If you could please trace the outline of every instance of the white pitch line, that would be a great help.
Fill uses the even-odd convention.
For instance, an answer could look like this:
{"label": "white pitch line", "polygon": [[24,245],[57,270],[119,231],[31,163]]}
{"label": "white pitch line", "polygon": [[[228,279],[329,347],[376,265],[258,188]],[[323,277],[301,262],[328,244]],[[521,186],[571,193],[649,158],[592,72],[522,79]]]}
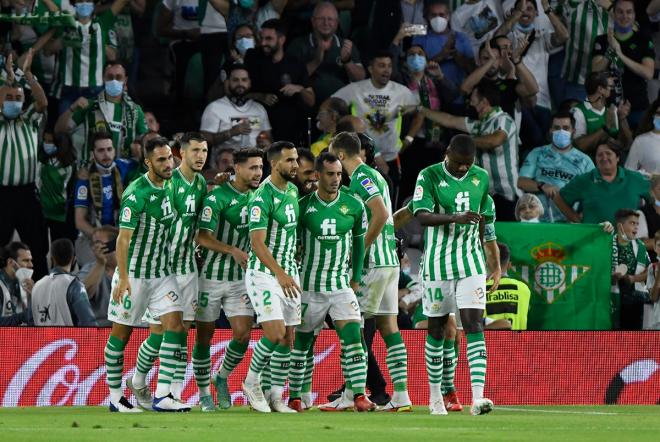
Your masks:
{"label": "white pitch line", "polygon": [[542,413],[559,414],[568,414],[591,415],[618,415],[623,413],[606,412],[586,411],[553,410],[533,409],[516,408],[506,407],[496,407],[495,410],[513,411],[520,412]]}

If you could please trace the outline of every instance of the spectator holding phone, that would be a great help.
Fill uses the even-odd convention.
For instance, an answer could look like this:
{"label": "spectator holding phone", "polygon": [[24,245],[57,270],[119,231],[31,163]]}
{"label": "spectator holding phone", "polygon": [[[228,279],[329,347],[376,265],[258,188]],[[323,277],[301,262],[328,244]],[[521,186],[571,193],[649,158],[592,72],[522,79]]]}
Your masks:
{"label": "spectator holding phone", "polygon": [[110,321],[107,319],[108,307],[111,295],[111,282],[117,263],[115,249],[118,233],[118,229],[113,226],[106,225],[99,228],[95,229],[92,235],[92,242],[95,261],[87,264],[80,270],[78,277],[84,284],[94,315],[99,326],[103,327],[110,326]]}

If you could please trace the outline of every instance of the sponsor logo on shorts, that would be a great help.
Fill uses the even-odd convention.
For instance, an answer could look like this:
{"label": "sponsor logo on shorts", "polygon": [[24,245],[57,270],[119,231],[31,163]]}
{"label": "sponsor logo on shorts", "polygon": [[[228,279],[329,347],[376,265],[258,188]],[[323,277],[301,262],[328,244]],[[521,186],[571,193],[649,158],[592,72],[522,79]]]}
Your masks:
{"label": "sponsor logo on shorts", "polygon": [[171,291],[167,293],[166,297],[172,302],[176,302],[179,298],[179,296],[173,291]]}
{"label": "sponsor logo on shorts", "polygon": [[204,222],[210,222],[211,220],[212,215],[212,211],[211,207],[207,206],[206,205],[203,209],[201,217],[201,221]]}
{"label": "sponsor logo on shorts", "polygon": [[122,211],[121,221],[124,222],[130,222],[132,214],[131,210],[129,207],[125,207]]}
{"label": "sponsor logo on shorts", "polygon": [[420,201],[423,197],[423,195],[424,191],[422,186],[418,185],[415,189],[413,199],[413,201]]}
{"label": "sponsor logo on shorts", "polygon": [[250,212],[250,221],[253,222],[259,222],[261,217],[261,211],[260,207],[255,206],[254,208],[253,206]]}

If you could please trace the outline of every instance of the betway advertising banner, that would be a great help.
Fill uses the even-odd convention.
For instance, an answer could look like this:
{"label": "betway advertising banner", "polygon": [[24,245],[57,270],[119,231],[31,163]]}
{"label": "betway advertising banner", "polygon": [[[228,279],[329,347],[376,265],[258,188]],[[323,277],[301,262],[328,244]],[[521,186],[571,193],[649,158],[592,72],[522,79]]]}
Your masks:
{"label": "betway advertising banner", "polygon": [[528,330],[608,330],[612,329],[610,285],[612,245],[612,236],[603,232],[602,227],[597,225],[497,222],[496,227],[498,241],[507,244],[511,252],[511,268],[509,276],[526,282],[531,292],[528,320]]}
{"label": "betway advertising banner", "polygon": [[[650,344],[659,341],[660,332],[514,332],[495,331],[486,333],[488,360],[486,395],[499,405],[622,404],[660,404],[660,346]],[[110,329],[78,328],[2,328],[0,334],[3,344],[0,351],[0,399],[4,407],[25,406],[108,405],[103,351]],[[316,344],[313,390],[317,404],[326,402],[326,396],[342,384],[338,340],[333,331],[323,330]],[[415,405],[428,405],[428,387],[424,361],[425,331],[404,331],[403,335],[408,349],[408,367],[410,396]],[[463,343],[456,376],[456,385],[460,399],[467,404],[471,402],[468,366]],[[230,378],[229,386],[235,405],[246,404],[240,386],[248,367],[251,350]],[[147,330],[135,330],[125,353],[125,379],[134,372],[137,348],[147,334]],[[219,368],[226,346],[231,338],[230,330],[217,331],[211,348],[214,371]],[[191,364],[189,362],[183,399],[194,405],[199,401]],[[382,340],[376,337],[374,349],[382,370],[386,373],[385,350]],[[257,342],[261,333],[254,331],[250,349]],[[155,369],[150,374],[151,386],[155,388]],[[189,349],[194,345],[193,331],[189,337]],[[125,395],[132,401],[129,391]]]}

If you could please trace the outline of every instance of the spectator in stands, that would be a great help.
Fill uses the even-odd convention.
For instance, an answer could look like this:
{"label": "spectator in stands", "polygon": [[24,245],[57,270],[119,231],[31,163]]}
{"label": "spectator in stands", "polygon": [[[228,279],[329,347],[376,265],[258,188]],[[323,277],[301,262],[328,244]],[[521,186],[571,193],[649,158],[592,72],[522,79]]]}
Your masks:
{"label": "spectator in stands", "polygon": [[548,11],[547,16],[550,22],[550,29],[544,29],[536,24],[539,14],[536,0],[516,0],[515,5],[511,15],[497,31],[497,35],[506,35],[512,44],[512,50],[516,50],[523,46],[527,46],[522,53],[522,62],[536,80],[538,87],[535,103],[531,106],[522,107],[521,137],[524,145],[537,146],[541,145],[549,128],[552,105],[548,80],[548,75],[550,52],[564,44],[568,37],[568,32],[561,19],[549,6],[548,0],[543,0],[543,8]]}
{"label": "spectator in stands", "polygon": [[43,214],[50,233],[51,241],[60,238],[67,238],[75,241],[77,234],[73,217],[73,209],[70,198],[73,193],[76,173],[74,149],[70,137],[65,134],[58,134],[55,138],[51,132],[45,132],[39,153],[39,193]]}
{"label": "spectator in stands", "polygon": [[555,205],[553,200],[557,192],[576,176],[589,172],[595,167],[592,160],[585,154],[573,146],[574,119],[571,113],[566,111],[553,115],[551,128],[552,140],[551,144],[535,148],[526,157],[520,170],[517,186],[523,191],[535,193],[541,201],[544,209],[544,215],[541,221],[548,222],[560,222],[565,221],[564,215]]}
{"label": "spectator in stands", "polygon": [[638,213],[640,214],[639,219],[638,235],[637,238],[642,239],[650,256],[652,261],[655,262],[657,258],[655,251],[654,235],[660,230],[660,174],[656,174],[651,177],[650,184],[650,191],[653,201],[643,206]]}
{"label": "spectator in stands", "polygon": [[286,140],[294,142],[299,142],[305,139],[306,125],[305,117],[309,109],[315,105],[315,95],[310,83],[306,67],[295,59],[285,55],[283,49],[286,41],[286,37],[283,24],[279,20],[273,19],[263,23],[260,33],[260,46],[247,52],[245,58],[245,64],[248,70],[252,85],[252,97],[266,106],[270,122],[273,128],[273,137],[277,140]]}
{"label": "spectator in stands", "polygon": [[34,251],[35,272],[38,278],[47,273],[46,257],[48,240],[46,226],[36,188],[39,136],[39,131],[48,103],[45,93],[31,71],[32,54],[30,50],[22,68],[27,83],[31,90],[32,102],[24,110],[25,94],[23,87],[17,85],[11,54],[6,58],[5,67],[7,74],[6,82],[0,93],[2,100],[2,112],[0,116],[0,151],[2,156],[0,174],[0,197],[3,212],[0,218],[0,244],[10,243],[16,229],[22,240]]}
{"label": "spectator in stands", "polygon": [[[75,8],[76,24],[75,28],[64,28],[61,36],[49,44],[49,52],[58,52],[58,62],[59,70],[55,87],[56,92],[59,99],[59,114],[66,112],[76,100],[82,97],[90,99],[98,94],[104,85],[104,75],[103,68],[108,61],[118,59],[116,34],[114,28],[116,17],[127,5],[129,0],[115,0],[109,9],[98,14],[94,14],[94,3],[89,1],[73,0],[71,2]],[[59,9],[53,2],[51,13]]]}
{"label": "spectator in stands", "polygon": [[516,220],[525,223],[539,223],[544,216],[545,209],[540,199],[536,195],[529,193],[524,193],[518,200],[515,207],[515,214]]}
{"label": "spectator in stands", "polygon": [[148,131],[152,133],[159,133],[160,131],[160,124],[154,112],[150,111],[145,111],[144,113],[145,117],[145,121]]}
{"label": "spectator in stands", "polygon": [[[451,29],[451,11],[447,0],[433,0],[425,2],[424,15],[429,27],[426,35],[415,36],[412,41],[413,45],[418,45],[422,47],[428,59],[439,64],[444,77],[455,85],[460,85],[464,79],[475,67],[473,50],[467,35],[462,32]],[[396,39],[400,38],[398,33]]]}
{"label": "spectator in stands", "polygon": [[217,173],[222,173],[232,171],[234,166],[233,157],[233,153],[235,149],[228,147],[220,149],[217,152],[215,163],[214,162]]}
{"label": "spectator in stands", "polygon": [[76,276],[70,273],[75,259],[73,243],[68,239],[58,239],[51,244],[51,253],[52,269],[50,274],[45,276],[36,283],[32,291],[31,308],[35,326],[83,326],[96,327],[97,325],[84,285]]}
{"label": "spectator in stands", "polygon": [[104,327],[112,325],[107,318],[109,301],[111,297],[111,282],[117,263],[115,248],[115,244],[118,233],[118,229],[113,226],[103,226],[95,229],[92,238],[95,261],[87,264],[81,268],[78,277],[84,284],[94,315],[99,326]]}
{"label": "spectator in stands", "polygon": [[80,170],[74,192],[75,224],[80,233],[76,243],[76,254],[78,262],[81,266],[94,261],[94,256],[91,241],[94,228],[103,225],[116,225],[122,196],[126,183],[126,176],[131,170],[125,167],[125,161],[115,159],[115,151],[110,133],[105,132],[97,132],[92,140],[93,152],[93,164],[86,169]]}
{"label": "spectator in stands", "polygon": [[213,148],[230,147],[234,149],[256,145],[256,138],[261,131],[270,131],[271,127],[267,112],[262,105],[248,97],[251,89],[250,75],[244,65],[234,64],[228,68],[228,77],[224,84],[227,95],[209,104],[202,115],[201,130],[203,134]]}
{"label": "spectator in stands", "polygon": [[501,2],[493,0],[467,0],[453,11],[451,23],[452,30],[462,32],[467,35],[474,53],[476,53],[483,43],[487,41],[503,23],[503,15]]}
{"label": "spectator in stands", "polygon": [[[381,170],[389,176],[393,184],[390,194],[394,208],[396,206],[397,192],[401,176],[401,167],[399,157],[399,152],[402,148],[401,131],[402,107],[406,106],[417,105],[419,101],[409,89],[391,80],[393,61],[391,54],[387,50],[376,54],[369,64],[370,78],[358,82],[352,83],[337,91],[333,96],[341,99],[349,105],[353,115],[363,118],[368,123],[367,132],[374,141],[376,146],[376,162]],[[413,139],[416,130],[408,131],[409,140]]]}
{"label": "spectator in stands", "polygon": [[650,107],[647,111],[647,115],[643,118],[639,127],[643,132],[635,138],[632,144],[625,163],[626,169],[638,171],[643,174],[648,175],[660,173],[660,149],[657,148],[660,146],[660,97]]}
{"label": "spectator in stands", "polygon": [[437,122],[444,127],[466,132],[473,136],[478,152],[477,158],[479,165],[487,170],[491,178],[490,191],[496,206],[497,218],[502,221],[515,221],[515,204],[520,192],[516,185],[518,180],[518,139],[516,125],[512,118],[499,107],[500,94],[491,83],[480,83],[473,90],[470,96],[470,104],[479,118],[475,119],[451,115],[443,112],[432,111],[424,107],[420,107],[419,111],[427,118]]}
{"label": "spectator in stands", "polygon": [[614,29],[609,29],[607,35],[601,35],[596,38],[593,51],[594,57],[592,64],[592,70],[596,72],[608,71],[614,79],[615,104],[619,104],[624,98],[630,102],[631,109],[628,119],[631,127],[636,128],[649,104],[647,90],[647,81],[653,78],[655,63],[655,51],[653,43],[649,37],[634,29],[635,21],[635,4],[633,0],[613,0]]}
{"label": "spectator in stands", "polygon": [[615,300],[615,306],[620,303],[620,319],[619,328],[626,330],[640,330],[642,326],[643,306],[649,299],[648,293],[646,289],[647,271],[650,261],[643,242],[635,238],[637,234],[639,216],[637,211],[625,208],[617,210],[615,217],[617,230],[614,236],[612,263],[612,271],[613,293],[620,295]]}
{"label": "spectator in stands", "polygon": [[298,158],[298,167],[296,177],[294,183],[297,187],[301,197],[311,193],[317,189],[318,173],[315,168],[315,157],[309,149],[301,148],[297,148]]}
{"label": "spectator in stands", "polygon": [[228,35],[232,35],[241,24],[248,23],[259,30],[265,22],[272,19],[279,19],[283,11],[287,4],[288,0],[265,0],[260,1],[248,0],[237,1],[223,0],[219,0],[216,4],[221,7],[219,9],[226,19]]}
{"label": "spectator in stands", "polygon": [[[503,51],[497,46],[491,47],[495,42],[490,41],[483,43],[479,50],[478,68],[473,71],[463,82],[460,86],[460,91],[468,97],[476,85],[482,82],[491,84],[493,90],[500,94],[499,102],[503,110],[515,119],[514,107],[518,98],[527,104],[538,94],[538,85],[533,75],[522,60],[522,56],[525,46],[520,46],[509,57],[507,48]],[[503,68],[505,74],[500,73]]]}
{"label": "spectator in stands", "polygon": [[365,79],[365,70],[361,63],[360,55],[358,50],[351,40],[342,38],[337,35],[339,21],[337,8],[332,2],[322,1],[316,4],[311,19],[312,33],[292,41],[287,50],[287,55],[296,58],[305,64],[314,92],[317,104],[323,102],[335,92],[350,82],[359,81]]}
{"label": "spectator in stands", "polygon": [[136,104],[127,93],[127,79],[125,67],[117,62],[108,62],[103,72],[104,90],[91,100],[81,97],[59,116],[55,128],[55,132],[72,132],[78,128],[82,127],[84,136],[82,144],[78,146],[78,160],[83,162],[88,160],[93,137],[96,132],[101,131],[110,133],[119,158],[131,158],[130,146],[133,140],[148,132],[143,111],[140,105]]}
{"label": "spectator in stands", "polygon": [[317,114],[316,121],[317,129],[323,132],[320,138],[310,146],[313,156],[318,156],[322,150],[326,149],[335,133],[337,124],[341,118],[349,114],[348,108],[345,102],[338,98],[330,97],[322,103]]}
{"label": "spectator in stands", "polygon": [[[651,258],[652,263],[648,268],[648,274],[646,283],[646,287],[649,292],[650,304],[644,304],[644,318],[643,329],[649,329],[660,330],[660,264],[657,260],[657,256],[660,256],[660,232],[656,232],[653,239],[654,247],[654,255],[656,258]],[[660,1],[658,1],[658,5],[660,6]]]}
{"label": "spectator in stands", "polygon": [[[596,168],[589,172],[575,177],[555,195],[555,203],[570,222],[597,223],[608,221],[614,223],[616,210],[623,208],[638,208],[642,199],[652,201],[649,192],[649,183],[642,175],[637,172],[627,170],[619,165],[621,148],[615,140],[609,140],[598,145],[595,155]],[[581,213],[574,211],[571,206],[579,202]]]}
{"label": "spectator in stands", "polygon": [[17,326],[31,322],[31,315],[29,303],[29,297],[32,291],[34,284],[32,277],[33,264],[31,251],[26,244],[19,242],[12,242],[1,250],[0,269],[0,291],[2,295],[0,310],[0,326]]}
{"label": "spectator in stands", "polygon": [[201,52],[199,9],[199,0],[163,0],[156,20],[156,33],[158,37],[170,40],[169,47],[170,55],[174,64],[174,81],[172,85],[175,93],[175,104],[180,110],[183,105],[185,82],[188,65],[193,56]]}
{"label": "spectator in stands", "polygon": [[608,104],[613,86],[613,80],[608,73],[591,73],[588,77],[585,84],[587,99],[576,106],[572,110],[575,120],[575,145],[582,151],[591,154],[596,147],[609,138],[618,138],[622,140],[631,138],[628,124],[626,118],[630,108],[628,104],[622,102],[618,107],[613,104]]}

